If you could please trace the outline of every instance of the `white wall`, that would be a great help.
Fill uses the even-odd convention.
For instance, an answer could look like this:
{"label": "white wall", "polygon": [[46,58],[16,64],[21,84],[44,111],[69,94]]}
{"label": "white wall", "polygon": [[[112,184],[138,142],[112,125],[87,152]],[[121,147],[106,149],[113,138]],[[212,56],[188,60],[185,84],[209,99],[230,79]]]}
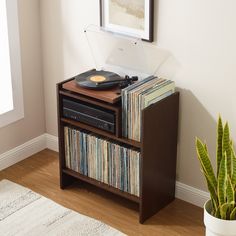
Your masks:
{"label": "white wall", "polygon": [[[155,7],[155,44],[170,51],[174,57],[178,70],[174,77],[181,94],[177,175],[180,182],[202,189],[206,189],[203,179],[199,170],[199,165],[195,155],[194,139],[196,135],[207,141],[214,160],[215,150],[215,130],[218,113],[221,113],[222,117],[230,122],[234,140],[236,140],[236,110],[233,106],[236,96],[234,90],[236,86],[236,29],[235,25],[236,19],[236,0],[200,0],[196,1],[182,0],[159,0],[159,6]],[[88,24],[99,24],[99,1],[89,0],[85,1],[71,0],[41,0],[42,37],[43,45],[44,78],[45,90],[46,120],[47,132],[53,135],[57,135],[55,83],[71,77],[94,66],[91,59],[83,31]]]}
{"label": "white wall", "polygon": [[171,0],[163,0],[159,2],[158,35],[158,45],[171,51],[181,66],[175,80],[181,92],[180,129],[179,141],[178,166],[177,171],[180,181],[192,186],[206,189],[202,179],[199,175],[199,166],[197,162],[194,147],[194,136],[199,136],[209,144],[209,148],[213,158],[215,157],[215,133],[216,121],[219,113],[221,113],[222,117],[230,122],[233,137],[236,141],[236,110],[233,101],[236,101],[236,94],[234,91],[236,87],[236,26],[235,28],[236,16],[234,10],[236,6],[236,2],[232,0],[223,1],[219,0],[201,0],[195,1],[181,0],[177,1]]}
{"label": "white wall", "polygon": [[24,110],[24,118],[12,124],[0,129],[0,154],[4,153],[36,137],[45,133],[45,123],[44,102],[43,81],[42,76],[41,51],[40,28],[39,0],[18,0],[18,5],[19,25],[21,53],[22,72],[23,88]]}

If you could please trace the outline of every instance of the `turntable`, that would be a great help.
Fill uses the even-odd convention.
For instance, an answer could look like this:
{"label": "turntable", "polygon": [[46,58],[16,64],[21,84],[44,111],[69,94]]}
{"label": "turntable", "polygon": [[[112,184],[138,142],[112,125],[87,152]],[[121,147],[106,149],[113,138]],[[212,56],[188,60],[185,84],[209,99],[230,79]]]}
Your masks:
{"label": "turntable", "polygon": [[84,32],[87,40],[87,44],[89,48],[88,52],[88,56],[90,55],[96,69],[86,71],[80,74],[75,77],[76,83],[81,87],[89,89],[100,90],[108,89],[116,86],[125,87],[131,84],[138,79],[141,80],[151,75],[154,75],[166,59],[167,55],[165,51],[158,48],[151,44],[143,42],[142,40],[108,32],[102,28],[90,24]]}
{"label": "turntable", "polygon": [[129,85],[133,82],[138,80],[138,77],[136,76],[131,77],[127,76],[124,78],[113,72],[107,71],[102,70],[98,71],[95,68],[91,70],[83,73],[76,76],[75,79],[76,83],[80,86],[84,88],[97,90],[101,90],[108,89],[113,87],[118,86],[121,88],[123,88]]}
{"label": "turntable", "polygon": [[100,99],[106,102],[114,103],[120,100],[121,89],[133,83],[138,80],[141,80],[151,75],[154,75],[166,59],[167,55],[165,51],[160,49],[153,45],[142,41],[138,39],[123,36],[104,31],[102,28],[91,25],[85,31],[85,36],[87,40],[90,52],[87,56],[91,55],[95,69],[90,70],[81,73],[74,77],[73,80],[64,85],[66,88],[87,96]]}

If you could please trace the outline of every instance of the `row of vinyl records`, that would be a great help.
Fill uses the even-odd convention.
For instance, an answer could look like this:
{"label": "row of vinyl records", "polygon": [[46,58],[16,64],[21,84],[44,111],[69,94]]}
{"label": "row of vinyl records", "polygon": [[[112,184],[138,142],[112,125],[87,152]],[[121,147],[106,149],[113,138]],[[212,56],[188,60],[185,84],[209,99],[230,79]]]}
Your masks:
{"label": "row of vinyl records", "polygon": [[175,92],[175,83],[172,81],[158,78],[154,76],[150,76],[131,85],[123,89],[121,93],[122,99],[122,133],[123,137],[134,140],[139,141],[141,140],[141,120],[142,110],[147,107],[161,100]]}
{"label": "row of vinyl records", "polygon": [[65,141],[65,163],[67,168],[94,179],[134,195],[139,196],[140,189],[139,185],[140,181],[140,152],[124,147],[104,139],[97,137],[90,133],[86,133],[69,127],[64,127]]}

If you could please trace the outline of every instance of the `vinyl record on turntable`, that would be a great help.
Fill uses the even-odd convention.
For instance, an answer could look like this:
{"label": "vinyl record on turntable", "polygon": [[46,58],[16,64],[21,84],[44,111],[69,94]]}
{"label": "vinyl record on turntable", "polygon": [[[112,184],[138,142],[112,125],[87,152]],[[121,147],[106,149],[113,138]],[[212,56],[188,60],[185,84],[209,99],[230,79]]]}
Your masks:
{"label": "vinyl record on turntable", "polygon": [[76,83],[80,86],[84,88],[91,89],[100,90],[110,88],[115,86],[119,84],[123,79],[117,74],[112,72],[106,71],[100,70],[102,71],[98,71],[94,69],[78,75],[75,78]]}

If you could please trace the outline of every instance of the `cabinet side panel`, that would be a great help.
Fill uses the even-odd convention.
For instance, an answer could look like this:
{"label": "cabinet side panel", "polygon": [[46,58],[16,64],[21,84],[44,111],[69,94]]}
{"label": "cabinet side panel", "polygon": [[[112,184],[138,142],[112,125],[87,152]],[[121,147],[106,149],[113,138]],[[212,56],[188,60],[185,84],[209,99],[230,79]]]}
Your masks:
{"label": "cabinet side panel", "polygon": [[57,107],[58,125],[58,129],[59,155],[59,166],[60,182],[60,186],[62,189],[69,185],[73,182],[74,178],[73,177],[66,174],[62,171],[65,166],[65,151],[64,132],[64,126],[61,120],[62,114],[62,96],[59,92],[62,87],[62,83],[58,84],[57,85]]}
{"label": "cabinet side panel", "polygon": [[176,160],[177,150],[178,113],[179,107],[179,93],[174,93],[174,94],[147,108],[142,112],[142,153],[141,176],[140,222],[141,223],[154,214],[173,200],[175,195]]}

